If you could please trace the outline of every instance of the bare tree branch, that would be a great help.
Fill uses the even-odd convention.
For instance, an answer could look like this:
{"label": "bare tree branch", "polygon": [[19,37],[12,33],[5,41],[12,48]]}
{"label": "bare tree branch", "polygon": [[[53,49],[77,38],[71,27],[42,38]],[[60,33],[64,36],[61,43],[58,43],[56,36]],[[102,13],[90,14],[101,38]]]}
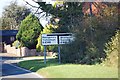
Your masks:
{"label": "bare tree branch", "polygon": [[34,14],[36,14],[40,8],[39,6],[38,8]]}
{"label": "bare tree branch", "polygon": [[34,8],[39,8],[39,7],[31,5],[30,3],[24,0],[23,1],[25,2],[29,5],[33,7]]}
{"label": "bare tree branch", "polygon": [[37,13],[33,13],[36,14],[40,14],[44,12],[35,12]]}
{"label": "bare tree branch", "polygon": [[37,3],[37,1],[33,0],[32,1],[36,3]]}
{"label": "bare tree branch", "polygon": [[42,15],[38,18],[40,19],[46,15],[45,13],[44,14],[40,14]]}

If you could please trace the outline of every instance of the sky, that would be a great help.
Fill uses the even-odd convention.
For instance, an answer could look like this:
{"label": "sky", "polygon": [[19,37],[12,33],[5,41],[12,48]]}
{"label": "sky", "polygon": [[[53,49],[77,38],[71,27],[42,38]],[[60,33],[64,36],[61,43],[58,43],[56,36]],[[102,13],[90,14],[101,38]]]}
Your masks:
{"label": "sky", "polygon": [[[11,1],[17,1],[15,0],[0,0],[0,18],[2,15],[2,13],[4,9],[4,7],[9,5]],[[23,5],[25,3],[21,0],[17,0],[20,5]]]}
{"label": "sky", "polygon": [[[2,16],[2,13],[4,9],[4,7],[8,6],[8,5],[10,5],[10,2],[14,2],[14,1],[17,1],[18,5],[26,5],[28,8],[32,8],[31,6],[28,5],[26,5],[26,2],[25,1],[29,2],[31,4],[35,6],[38,6],[35,2],[32,1],[32,0],[25,0],[25,1],[24,0],[0,0],[0,18]],[[49,22],[45,18],[41,18],[40,21],[42,25],[45,26]],[[51,2],[51,0],[47,0]],[[34,8],[33,9],[34,10]],[[49,18],[48,19],[49,20]],[[44,0],[43,1],[44,1]],[[46,0],[45,0],[46,1]]]}
{"label": "sky", "polygon": [[29,2],[30,4],[38,6],[37,5],[37,4],[31,0],[24,0],[26,1],[22,0],[0,0],[0,18],[2,15],[2,11],[3,13],[4,7],[5,7],[11,4],[9,3],[12,2],[17,1],[18,5],[25,5],[30,8],[32,8],[28,5],[26,5],[25,1]]}

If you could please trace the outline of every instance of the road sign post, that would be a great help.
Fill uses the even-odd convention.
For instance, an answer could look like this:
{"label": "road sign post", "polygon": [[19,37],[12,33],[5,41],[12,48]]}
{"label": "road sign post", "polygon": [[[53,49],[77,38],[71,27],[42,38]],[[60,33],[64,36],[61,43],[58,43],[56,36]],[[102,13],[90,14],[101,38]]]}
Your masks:
{"label": "road sign post", "polygon": [[58,45],[58,52],[59,64],[61,64],[61,60],[60,51],[60,45]]}
{"label": "road sign post", "polygon": [[46,64],[46,46],[44,46],[44,64]]}
{"label": "road sign post", "polygon": [[61,63],[61,59],[60,50],[60,45],[67,44],[68,44],[73,41],[73,37],[72,33],[53,33],[49,34],[42,34],[42,42],[41,40],[43,47],[44,45],[44,64],[46,64],[46,46],[49,45],[58,45],[58,55],[59,65]]}

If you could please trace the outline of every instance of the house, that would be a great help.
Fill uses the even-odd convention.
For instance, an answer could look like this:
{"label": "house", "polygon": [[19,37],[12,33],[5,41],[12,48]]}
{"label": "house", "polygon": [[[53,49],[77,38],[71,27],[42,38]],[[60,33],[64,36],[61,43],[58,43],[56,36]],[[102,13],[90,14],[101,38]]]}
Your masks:
{"label": "house", "polygon": [[96,2],[98,1],[94,2],[84,2],[82,10],[83,10],[84,15],[87,15],[85,14],[89,15],[90,13],[90,5],[91,3],[92,13],[93,15],[97,16],[97,15],[101,13],[99,12],[107,7],[107,5],[101,2]]}
{"label": "house", "polygon": [[7,44],[12,44],[16,39],[16,35],[18,32],[18,30],[0,30],[0,38],[3,38],[1,39],[0,40],[0,42],[3,42]]}
{"label": "house", "polygon": [[4,43],[8,45],[8,44],[11,45],[12,45],[12,44],[16,39],[16,35],[18,32],[18,30],[0,30],[0,52],[3,52],[4,50]]}

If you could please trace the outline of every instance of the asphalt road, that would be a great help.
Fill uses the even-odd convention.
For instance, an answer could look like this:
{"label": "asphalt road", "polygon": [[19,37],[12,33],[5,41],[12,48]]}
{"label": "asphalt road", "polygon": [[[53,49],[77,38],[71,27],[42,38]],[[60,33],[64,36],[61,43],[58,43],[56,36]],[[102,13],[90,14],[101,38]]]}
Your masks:
{"label": "asphalt road", "polygon": [[[11,63],[7,62],[9,63],[4,63],[4,61],[11,60],[11,61],[18,60],[18,58],[10,57],[4,57],[2,58],[1,56],[0,58],[2,61],[0,64],[2,64],[0,67],[1,72],[0,70],[0,72],[3,74],[1,76],[2,80],[5,80],[3,79],[7,80],[5,78],[39,78],[37,79],[43,78],[43,77],[35,73],[25,69],[21,68],[16,65],[16,63]],[[15,80],[16,80],[17,79],[15,79]],[[34,80],[35,79],[33,79],[33,80]]]}

